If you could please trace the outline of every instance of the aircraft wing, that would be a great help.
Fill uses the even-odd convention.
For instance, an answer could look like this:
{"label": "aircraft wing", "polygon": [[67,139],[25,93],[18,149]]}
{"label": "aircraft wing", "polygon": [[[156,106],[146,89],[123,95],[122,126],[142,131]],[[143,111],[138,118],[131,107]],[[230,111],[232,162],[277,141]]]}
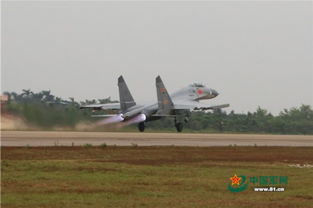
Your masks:
{"label": "aircraft wing", "polygon": [[215,105],[209,105],[204,103],[192,102],[183,102],[179,103],[175,103],[174,105],[174,109],[179,110],[213,110],[223,108],[229,107],[230,106],[229,104]]}
{"label": "aircraft wing", "polygon": [[110,103],[106,104],[93,104],[81,106],[80,109],[84,109],[99,110],[120,110],[120,103]]}

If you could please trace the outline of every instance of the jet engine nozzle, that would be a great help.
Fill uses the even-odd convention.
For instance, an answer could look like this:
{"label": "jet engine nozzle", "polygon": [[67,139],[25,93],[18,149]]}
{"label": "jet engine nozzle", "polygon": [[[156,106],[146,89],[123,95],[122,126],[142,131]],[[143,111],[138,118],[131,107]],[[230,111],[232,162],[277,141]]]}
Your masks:
{"label": "jet engine nozzle", "polygon": [[124,119],[124,118],[123,114],[118,114],[116,115],[119,121],[123,121]]}
{"label": "jet engine nozzle", "polygon": [[146,120],[146,115],[144,114],[140,114],[137,116],[139,121],[141,122]]}
{"label": "jet engine nozzle", "polygon": [[126,125],[134,124],[136,123],[140,123],[146,121],[146,115],[142,113],[140,114],[139,114],[136,116],[126,121]]}

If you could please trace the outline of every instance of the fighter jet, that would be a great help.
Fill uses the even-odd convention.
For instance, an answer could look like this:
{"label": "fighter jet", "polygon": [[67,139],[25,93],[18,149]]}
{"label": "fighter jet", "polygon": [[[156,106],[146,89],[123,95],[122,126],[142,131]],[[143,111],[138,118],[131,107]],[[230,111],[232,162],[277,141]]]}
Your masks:
{"label": "fighter jet", "polygon": [[204,85],[195,83],[188,86],[170,95],[169,94],[160,76],[157,76],[155,81],[157,94],[157,102],[147,105],[140,105],[136,103],[128,88],[128,86],[121,75],[118,79],[119,96],[120,100],[120,103],[98,104],[87,105],[79,107],[82,109],[103,110],[114,110],[119,112],[117,114],[101,115],[94,115],[94,117],[106,117],[106,119],[102,120],[101,124],[117,123],[121,122],[127,125],[132,124],[138,124],[138,128],[140,132],[144,131],[146,122],[157,120],[166,117],[172,117],[177,131],[182,132],[185,123],[187,123],[191,114],[190,111],[202,111],[211,110],[229,107],[229,104],[227,104],[212,106],[199,102],[202,100],[212,99],[219,95],[217,91],[213,89],[205,87]]}

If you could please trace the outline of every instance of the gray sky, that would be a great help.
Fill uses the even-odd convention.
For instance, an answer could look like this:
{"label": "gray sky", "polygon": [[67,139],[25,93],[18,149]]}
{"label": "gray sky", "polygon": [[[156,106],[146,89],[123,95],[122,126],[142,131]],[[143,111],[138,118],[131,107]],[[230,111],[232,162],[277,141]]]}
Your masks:
{"label": "gray sky", "polygon": [[78,100],[109,97],[118,99],[117,79],[119,75],[123,74],[136,101],[156,101],[155,77],[160,74],[168,90],[172,92],[193,82],[201,82],[221,93],[216,99],[208,101],[214,104],[231,103],[229,110],[240,112],[253,111],[259,106],[268,109],[275,114],[284,108],[296,107],[303,103],[313,105],[313,21],[311,1],[301,2],[234,2],[81,2],[47,2],[2,2],[2,47],[2,67],[2,91],[19,91],[29,88],[36,92],[42,90],[50,89],[52,93],[63,98],[73,97]]}

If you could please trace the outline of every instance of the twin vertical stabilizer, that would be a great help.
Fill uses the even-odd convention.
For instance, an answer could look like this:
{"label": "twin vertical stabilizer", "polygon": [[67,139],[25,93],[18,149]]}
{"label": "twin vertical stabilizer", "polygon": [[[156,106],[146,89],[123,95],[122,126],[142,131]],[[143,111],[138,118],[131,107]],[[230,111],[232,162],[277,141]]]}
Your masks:
{"label": "twin vertical stabilizer", "polygon": [[170,114],[171,111],[174,107],[174,105],[169,94],[168,94],[167,90],[164,85],[159,75],[156,79],[157,98],[158,100],[158,110],[156,114],[162,115],[166,115]]}
{"label": "twin vertical stabilizer", "polygon": [[120,76],[118,79],[119,95],[120,99],[120,103],[121,111],[124,112],[131,107],[136,105],[136,103],[133,98],[128,88],[126,83],[123,78],[123,76]]}
{"label": "twin vertical stabilizer", "polygon": [[[174,107],[174,105],[171,98],[166,89],[159,75],[157,78],[156,76],[156,87],[157,91],[158,107],[157,115],[169,115],[171,111]],[[127,86],[127,85],[122,76],[121,75],[118,79],[119,94],[121,111],[125,112],[130,108],[136,105],[136,103],[133,98]]]}

